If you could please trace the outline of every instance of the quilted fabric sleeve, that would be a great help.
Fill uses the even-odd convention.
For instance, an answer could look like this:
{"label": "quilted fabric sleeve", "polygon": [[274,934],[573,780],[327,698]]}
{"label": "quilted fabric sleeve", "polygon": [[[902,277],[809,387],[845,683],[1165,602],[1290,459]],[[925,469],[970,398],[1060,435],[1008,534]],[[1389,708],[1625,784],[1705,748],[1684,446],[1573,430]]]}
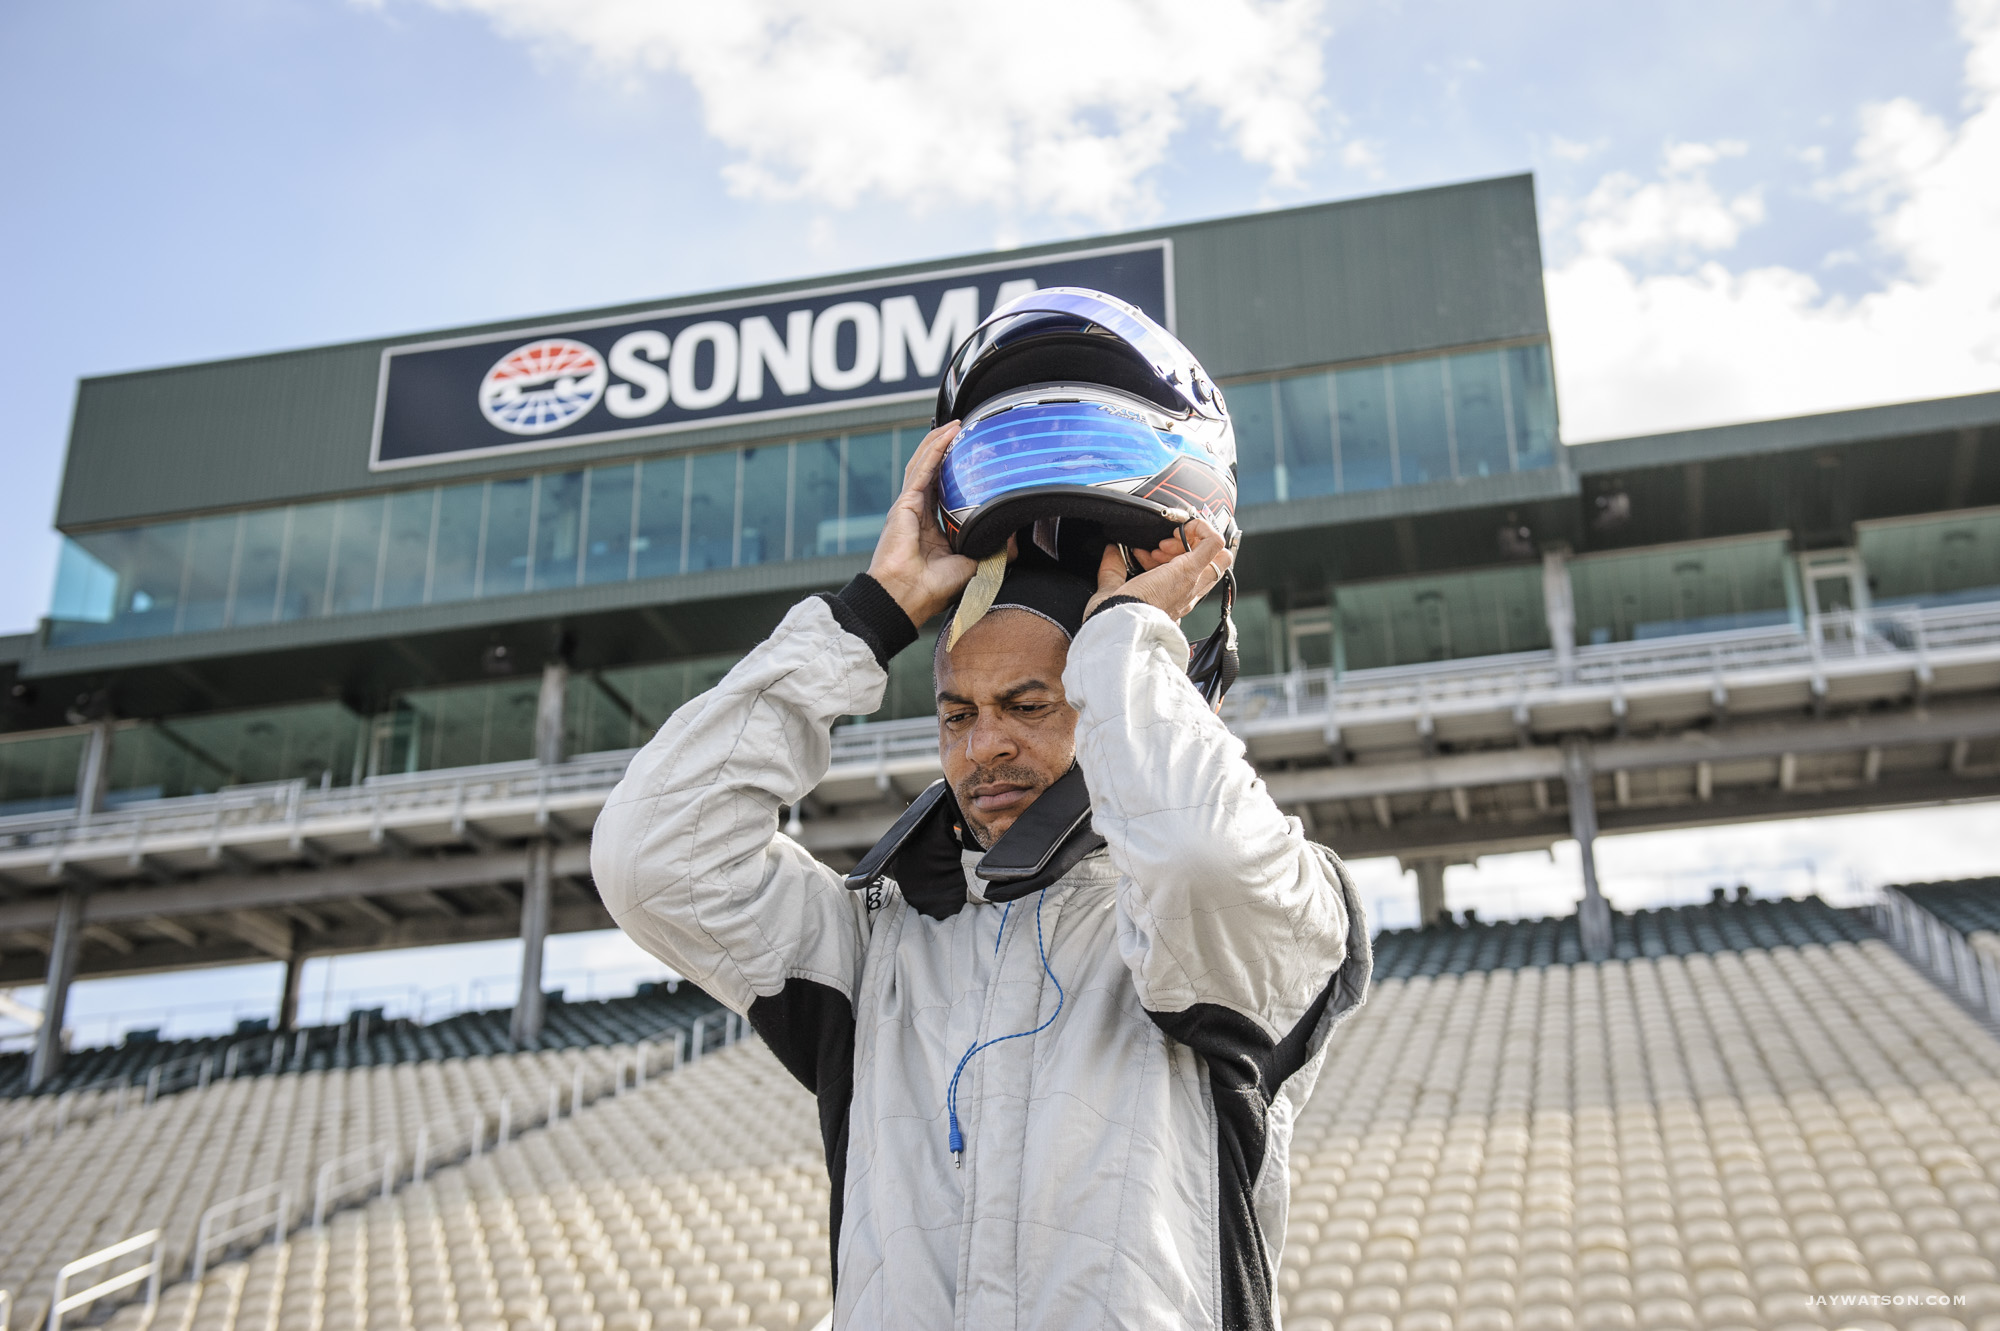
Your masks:
{"label": "quilted fabric sleeve", "polygon": [[1117,903],[1120,947],[1146,1009],[1153,1014],[1232,1013],[1249,1022],[1265,1044],[1282,1041],[1319,1002],[1348,958],[1349,916],[1360,912],[1336,858],[1306,839],[1300,822],[1280,811],[1245,756],[1243,744],[1206,705],[1185,676],[1189,646],[1165,613],[1139,602],[1104,609],[1085,624],[1072,646],[1063,686],[1078,710],[1077,751],[1092,795],[1094,824],[1120,874]]}
{"label": "quilted fabric sleeve", "polygon": [[827,987],[851,1000],[860,974],[867,924],[865,901],[778,829],[778,810],[803,798],[822,778],[830,762],[830,728],[842,714],[867,714],[879,706],[887,679],[875,645],[842,625],[829,601],[814,597],[793,608],[769,639],[746,656],[714,689],[682,706],[635,759],[600,815],[593,838],[592,869],[599,892],[617,923],[640,945],[740,1013],[799,979]]}

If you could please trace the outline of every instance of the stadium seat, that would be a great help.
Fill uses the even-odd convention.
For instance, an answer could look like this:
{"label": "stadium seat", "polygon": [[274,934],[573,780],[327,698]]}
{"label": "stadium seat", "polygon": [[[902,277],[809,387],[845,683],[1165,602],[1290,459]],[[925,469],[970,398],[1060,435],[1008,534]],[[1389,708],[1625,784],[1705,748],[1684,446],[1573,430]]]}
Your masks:
{"label": "stadium seat", "polygon": [[[1619,918],[1620,958],[1596,965],[1563,960],[1571,937],[1562,921],[1384,935],[1378,942],[1381,979],[1365,1009],[1343,1028],[1294,1130],[1292,1207],[1275,1292],[1291,1331],[1562,1331],[1870,1326],[2000,1329],[2000,1043],[1853,917],[1812,902],[1736,904]],[[755,1042],[733,1048],[334,1217],[321,1236],[306,1231],[167,1290],[156,1325],[177,1331],[431,1326],[486,1331],[676,1331],[717,1326],[809,1331],[830,1308],[826,1183],[812,1103]],[[8,1269],[41,1269],[152,1214],[126,1200],[134,1179],[201,1192],[205,1171],[245,1182],[420,1120],[536,1087],[550,1053],[322,1071],[215,1086],[48,1139],[0,1160],[0,1189],[47,1178],[66,1200],[31,1226],[0,1219]],[[1870,1293],[1962,1296],[1962,1305],[1846,1318],[1820,1299]],[[730,1109],[747,1100],[771,1107],[749,1123]],[[111,1325],[137,1331],[137,1308],[126,1308]]]}

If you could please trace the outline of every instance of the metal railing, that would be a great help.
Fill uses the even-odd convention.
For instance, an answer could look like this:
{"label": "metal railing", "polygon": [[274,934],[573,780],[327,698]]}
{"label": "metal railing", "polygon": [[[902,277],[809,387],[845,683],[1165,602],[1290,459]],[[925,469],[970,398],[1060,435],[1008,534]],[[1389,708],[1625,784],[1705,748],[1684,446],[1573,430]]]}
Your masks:
{"label": "metal railing", "polygon": [[[1240,679],[1225,704],[1223,716],[1233,727],[1254,729],[1285,718],[1330,717],[1342,725],[1385,715],[1514,705],[1578,690],[1622,692],[1677,684],[1720,688],[1739,677],[1787,671],[1812,680],[1818,691],[1827,673],[1892,661],[1910,666],[1921,687],[1929,683],[1933,658],[1948,652],[2000,653],[2000,601],[1939,608],[1889,607],[1812,616],[1804,623],[1578,647],[1565,663],[1549,650],[1342,672],[1316,669]],[[375,776],[357,786],[320,789],[301,780],[227,789],[213,794],[134,802],[83,817],[70,810],[0,817],[0,849],[43,848],[54,869],[87,846],[101,857],[108,844],[138,855],[149,838],[205,839],[216,855],[231,837],[288,830],[296,846],[332,821],[382,834],[398,819],[447,817],[458,827],[469,817],[490,817],[495,805],[529,809],[545,825],[555,804],[599,800],[622,777],[634,750],[580,755],[557,765],[520,762]],[[935,721],[922,718],[843,725],[832,736],[832,769],[885,771],[889,764],[935,758]]]}
{"label": "metal railing", "polygon": [[1829,667],[1894,660],[1911,668],[1921,682],[1928,683],[1931,659],[1940,653],[1972,650],[2000,652],[2000,602],[1941,608],[1895,607],[1810,616],[1803,628],[1790,625],[1579,647],[1565,667],[1549,650],[1336,673],[1327,668],[1241,679],[1229,694],[1222,716],[1233,725],[1338,712],[1341,720],[1366,721],[1371,713],[1444,711],[1515,704],[1573,689],[1622,691],[1676,683],[1719,685],[1746,675],[1784,671],[1817,680]]}
{"label": "metal railing", "polygon": [[570,795],[602,793],[622,776],[633,750],[584,755],[556,765],[529,761],[371,777],[358,786],[320,788],[302,779],[229,788],[215,793],[129,802],[81,818],[73,809],[0,817],[0,847],[138,841],[150,836],[207,837],[218,851],[227,833],[245,827],[295,826],[330,820],[361,821],[378,830],[393,815],[407,811],[500,802],[533,805],[539,823],[547,821],[552,803]]}
{"label": "metal railing", "polygon": [[[55,1281],[46,1331],[60,1331],[66,1313],[91,1305],[99,1299],[145,1281],[147,1285],[146,1305],[149,1315],[158,1305],[163,1256],[162,1230],[155,1228],[70,1262],[59,1269]],[[67,1293],[70,1278],[93,1268],[110,1264],[118,1259],[147,1248],[152,1250],[147,1262],[74,1293]]]}
{"label": "metal railing", "polygon": [[150,1105],[162,1095],[185,1089],[201,1089],[209,1084],[217,1061],[216,1056],[212,1053],[189,1056],[161,1063],[150,1069],[146,1077],[143,1104]]}
{"label": "metal railing", "polygon": [[315,1232],[323,1230],[330,1203],[351,1196],[363,1186],[373,1188],[379,1179],[380,1196],[387,1198],[393,1193],[397,1172],[397,1150],[388,1143],[371,1143],[338,1156],[324,1163],[318,1170],[311,1224]]}
{"label": "metal railing", "polygon": [[[735,1013],[706,1013],[688,1030],[671,1025],[625,1050],[614,1049],[610,1075],[588,1085],[582,1061],[576,1063],[568,1087],[550,1080],[540,1119],[516,1115],[513,1097],[501,1098],[492,1123],[492,1147],[504,1145],[528,1127],[545,1127],[602,1099],[643,1089],[651,1076],[678,1069],[704,1053],[715,1051],[750,1034],[749,1023]],[[392,1195],[399,1185],[421,1183],[437,1164],[480,1157],[488,1147],[489,1123],[485,1108],[470,1108],[463,1137],[448,1129],[441,1137],[456,1147],[448,1157],[434,1149],[440,1137],[430,1124],[419,1125],[406,1173],[397,1143],[371,1143],[322,1163],[317,1174],[309,1227],[321,1233],[329,1216],[347,1204]],[[62,1315],[149,1278],[148,1310],[157,1306],[164,1254],[161,1230],[156,1229],[70,1263],[59,1270],[49,1327],[60,1331]],[[225,1254],[241,1239],[264,1233],[253,1247],[280,1241],[293,1226],[290,1193],[276,1181],[220,1201],[202,1212],[190,1261],[190,1278],[199,1282],[207,1272],[211,1255]],[[150,1262],[70,1296],[65,1293],[69,1277],[150,1245],[154,1248]],[[0,1289],[0,1331],[7,1331],[8,1292]]]}
{"label": "metal railing", "polygon": [[[245,1238],[269,1229],[271,1243],[282,1239],[290,1219],[289,1194],[282,1183],[270,1183],[209,1207],[201,1217],[191,1261],[190,1279],[199,1283],[207,1269],[209,1253],[213,1250],[226,1254],[232,1245]],[[248,1208],[255,1208],[247,1217],[242,1214]]]}

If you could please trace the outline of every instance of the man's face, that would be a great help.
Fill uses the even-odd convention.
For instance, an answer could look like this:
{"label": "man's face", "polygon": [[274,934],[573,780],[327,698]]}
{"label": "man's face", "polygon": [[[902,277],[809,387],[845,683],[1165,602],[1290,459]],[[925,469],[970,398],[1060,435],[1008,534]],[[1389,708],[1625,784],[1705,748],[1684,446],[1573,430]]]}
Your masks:
{"label": "man's face", "polygon": [[976,839],[989,849],[1031,803],[1073,765],[1076,712],[1065,700],[1061,682],[1069,643],[1060,629],[1036,615],[1015,609],[997,609],[980,620],[950,652],[937,652],[936,683],[943,772]]}

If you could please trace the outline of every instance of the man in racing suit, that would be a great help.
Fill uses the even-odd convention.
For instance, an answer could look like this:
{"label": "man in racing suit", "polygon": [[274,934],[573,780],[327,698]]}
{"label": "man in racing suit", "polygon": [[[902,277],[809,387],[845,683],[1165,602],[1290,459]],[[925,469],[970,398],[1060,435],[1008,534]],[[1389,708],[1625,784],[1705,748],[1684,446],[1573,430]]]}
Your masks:
{"label": "man in racing suit", "polygon": [[635,760],[597,822],[591,865],[606,906],[633,939],[748,1019],[785,1066],[816,1094],[832,1189],[837,1328],[1275,1327],[1274,1285],[1285,1228],[1290,1133],[1336,1023],[1363,1001],[1372,962],[1360,907],[1342,864],[1276,807],[1231,734],[1185,678],[1189,649],[1176,624],[1229,564],[1219,536],[1197,522],[1191,551],[1176,540],[1137,554],[1137,577],[1110,551],[1094,593],[1011,595],[1012,572],[993,610],[937,661],[944,787],[862,891],[779,832],[779,811],[806,798],[827,771],[834,720],[880,707],[889,659],[964,588],[975,566],[945,547],[929,512],[934,476],[955,427],[942,426],[917,450],[868,570],[835,596],[807,598],[715,688],[680,709]]}

